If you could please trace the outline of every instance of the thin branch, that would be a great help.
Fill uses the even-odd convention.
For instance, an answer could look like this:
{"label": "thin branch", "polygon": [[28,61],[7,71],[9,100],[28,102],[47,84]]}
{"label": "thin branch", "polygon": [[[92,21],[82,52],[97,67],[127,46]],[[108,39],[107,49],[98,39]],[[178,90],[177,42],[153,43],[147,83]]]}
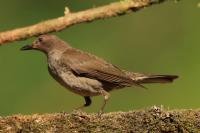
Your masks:
{"label": "thin branch", "polygon": [[114,112],[105,114],[104,113],[100,119],[97,114],[87,114],[83,112],[63,113],[37,115],[39,114],[31,115],[17,115],[6,117],[0,117],[0,132],[5,133],[80,133],[78,132],[85,133],[145,133],[179,133],[177,132],[186,133],[196,133],[200,131],[200,110],[179,110],[167,111],[155,106],[151,108],[146,110],[133,111],[125,112]]}
{"label": "thin branch", "polygon": [[87,10],[74,13],[70,13],[69,9],[65,8],[64,16],[58,18],[52,19],[45,21],[29,26],[12,30],[3,32],[0,32],[0,45],[2,45],[6,43],[11,42],[18,40],[21,40],[29,38],[33,36],[37,36],[41,34],[44,34],[57,31],[60,31],[72,25],[84,22],[87,22],[95,20],[100,19],[108,18],[114,16],[119,16],[125,14],[126,14],[130,11],[136,11],[145,7],[163,2],[168,0],[126,0],[118,2],[117,2],[107,5],[100,7],[89,9]]}

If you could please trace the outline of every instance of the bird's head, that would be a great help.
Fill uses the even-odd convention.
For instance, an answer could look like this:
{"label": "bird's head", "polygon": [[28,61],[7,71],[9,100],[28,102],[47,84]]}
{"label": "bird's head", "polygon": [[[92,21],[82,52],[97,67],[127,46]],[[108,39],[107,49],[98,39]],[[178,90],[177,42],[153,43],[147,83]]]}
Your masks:
{"label": "bird's head", "polygon": [[49,52],[56,49],[57,50],[62,50],[67,48],[70,47],[69,45],[54,35],[40,35],[31,45],[27,45],[23,46],[20,50],[38,50],[43,52],[47,54],[49,53],[47,52]]}

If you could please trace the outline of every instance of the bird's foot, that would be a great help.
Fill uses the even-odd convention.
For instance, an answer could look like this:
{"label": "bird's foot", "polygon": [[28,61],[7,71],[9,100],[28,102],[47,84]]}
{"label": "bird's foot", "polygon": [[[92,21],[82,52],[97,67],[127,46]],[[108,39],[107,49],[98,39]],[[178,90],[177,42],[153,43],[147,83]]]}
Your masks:
{"label": "bird's foot", "polygon": [[101,117],[103,114],[104,113],[103,110],[101,110],[97,113],[97,117],[100,118],[101,118]]}
{"label": "bird's foot", "polygon": [[61,111],[60,114],[64,116],[66,116],[68,113],[69,112]]}

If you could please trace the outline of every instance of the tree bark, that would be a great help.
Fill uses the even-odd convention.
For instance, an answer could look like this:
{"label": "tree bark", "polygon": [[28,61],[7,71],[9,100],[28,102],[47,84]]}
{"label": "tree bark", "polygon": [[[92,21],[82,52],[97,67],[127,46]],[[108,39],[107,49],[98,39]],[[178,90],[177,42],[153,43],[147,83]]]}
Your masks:
{"label": "tree bark", "polygon": [[122,112],[113,112],[104,114],[100,117],[95,114],[89,114],[82,112],[63,113],[49,114],[37,115],[39,114],[29,115],[17,115],[6,117],[0,117],[0,132],[5,133],[50,133],[80,133],[78,132],[85,133],[145,133],[167,133],[171,132],[174,133],[178,132],[185,133],[196,133],[200,131],[200,110],[164,110],[161,108],[155,106],[149,109],[136,111]]}

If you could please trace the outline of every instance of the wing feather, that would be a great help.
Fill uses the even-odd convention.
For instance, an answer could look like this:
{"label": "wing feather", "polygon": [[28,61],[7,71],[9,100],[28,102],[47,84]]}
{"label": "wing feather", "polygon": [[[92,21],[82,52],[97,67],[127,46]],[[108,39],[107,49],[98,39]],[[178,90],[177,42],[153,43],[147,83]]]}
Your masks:
{"label": "wing feather", "polygon": [[138,83],[136,83],[124,72],[118,68],[109,63],[108,63],[102,59],[88,53],[83,52],[76,49],[70,48],[65,51],[62,56],[62,63],[68,66],[74,72],[78,75],[83,75],[87,77],[92,78],[99,80],[108,82],[121,85],[129,86]]}

